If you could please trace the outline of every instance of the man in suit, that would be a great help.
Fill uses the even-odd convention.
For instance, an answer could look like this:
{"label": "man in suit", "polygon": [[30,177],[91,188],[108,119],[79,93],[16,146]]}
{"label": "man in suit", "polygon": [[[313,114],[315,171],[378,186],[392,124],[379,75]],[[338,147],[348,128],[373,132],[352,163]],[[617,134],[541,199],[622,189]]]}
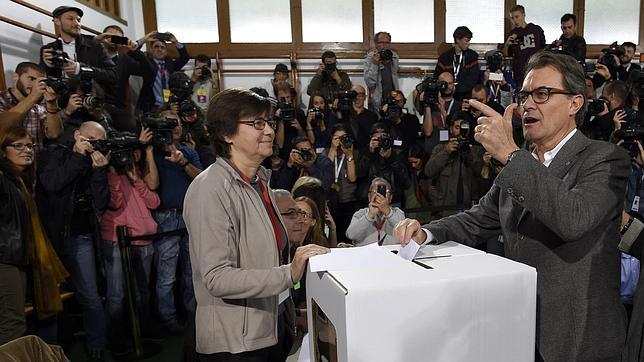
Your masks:
{"label": "man in suit", "polygon": [[[156,110],[166,102],[170,94],[169,89],[169,84],[170,75],[176,71],[180,71],[183,66],[189,61],[190,57],[184,44],[180,43],[174,35],[170,33],[157,33],[148,45],[148,51],[151,56],[149,61],[155,76],[148,80],[144,79],[137,104],[137,110],[148,112]],[[179,59],[173,59],[167,56],[167,51],[165,39],[176,46],[179,53]]]}
{"label": "man in suit", "polygon": [[626,324],[625,313],[619,299],[620,268],[618,251],[620,215],[629,168],[629,158],[625,151],[611,144],[587,139],[576,127],[583,120],[585,96],[584,73],[573,58],[565,55],[542,52],[532,57],[528,63],[525,81],[519,94],[524,136],[531,146],[529,150],[521,149],[513,142],[511,120],[516,104],[510,105],[502,116],[478,101],[470,100],[471,106],[484,112],[475,129],[475,138],[496,159],[505,165],[491,189],[476,206],[465,212],[435,221],[422,227],[417,220],[406,219],[397,224],[394,234],[405,246],[410,240],[420,243],[441,243],[451,239],[474,246],[499,234],[503,234],[506,257],[537,268],[537,361],[619,361],[625,338]]}

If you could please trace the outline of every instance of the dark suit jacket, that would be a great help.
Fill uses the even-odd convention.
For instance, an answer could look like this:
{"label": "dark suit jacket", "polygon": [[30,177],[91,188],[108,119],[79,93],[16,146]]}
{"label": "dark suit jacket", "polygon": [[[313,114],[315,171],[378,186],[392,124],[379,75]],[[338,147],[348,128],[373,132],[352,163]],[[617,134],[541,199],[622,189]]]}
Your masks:
{"label": "dark suit jacket", "polygon": [[[92,35],[80,35],[76,40],[75,44],[76,50],[76,59],[84,67],[89,67],[93,69],[94,80],[102,86],[113,84],[117,82],[117,71],[115,63],[110,59],[102,45],[97,42]],[[42,58],[42,50],[48,48],[52,48],[62,50],[62,41],[59,39],[43,46],[40,51],[41,57],[40,64],[46,71],[48,76],[60,76],[60,70],[47,67]]]}
{"label": "dark suit jacket", "polygon": [[629,168],[629,158],[624,150],[605,142],[589,140],[578,130],[562,148],[548,167],[543,166],[527,151],[520,151],[498,176],[489,192],[481,199],[479,204],[466,212],[433,222],[426,226],[438,242],[453,240],[472,245],[478,244],[499,234],[503,234],[506,257],[537,268],[537,346],[545,361],[618,361],[625,340],[626,318],[619,296],[620,274],[620,260],[617,247],[619,240],[619,222]]}
{"label": "dark suit jacket", "polygon": [[[136,109],[147,112],[151,110],[155,103],[154,90],[153,92],[154,83],[158,69],[158,64],[151,58],[147,58],[152,72],[152,77],[148,79],[144,78],[137,103]],[[165,65],[169,75],[176,71],[180,71],[183,66],[189,61],[190,57],[185,46],[177,50],[179,53],[179,59],[174,59],[167,57],[165,60]]]}

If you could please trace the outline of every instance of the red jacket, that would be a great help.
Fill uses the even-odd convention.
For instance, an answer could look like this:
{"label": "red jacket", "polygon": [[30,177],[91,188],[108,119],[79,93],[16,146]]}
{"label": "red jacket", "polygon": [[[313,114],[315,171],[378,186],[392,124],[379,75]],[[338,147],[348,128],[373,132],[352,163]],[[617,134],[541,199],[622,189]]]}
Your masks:
{"label": "red jacket", "polygon": [[[109,172],[108,175],[108,180],[110,191],[110,198],[108,209],[103,215],[101,223],[101,232],[103,240],[117,242],[116,230],[116,226],[121,225],[127,225],[131,236],[152,234],[157,232],[157,225],[152,216],[150,210],[158,207],[160,203],[159,195],[149,189],[143,180],[139,179],[132,183],[128,179],[127,175],[121,175]],[[133,240],[132,245],[147,245],[153,242],[150,240]]]}

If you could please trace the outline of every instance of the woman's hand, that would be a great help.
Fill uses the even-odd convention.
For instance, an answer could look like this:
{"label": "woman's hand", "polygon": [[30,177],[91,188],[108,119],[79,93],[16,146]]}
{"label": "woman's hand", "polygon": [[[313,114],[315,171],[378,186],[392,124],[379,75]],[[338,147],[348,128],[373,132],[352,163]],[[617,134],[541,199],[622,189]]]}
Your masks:
{"label": "woman's hand", "polygon": [[326,254],[331,251],[327,248],[314,244],[308,244],[310,245],[301,246],[296,249],[295,255],[291,264],[291,279],[294,284],[300,281],[304,273],[306,267],[306,263],[309,258],[316,255]]}

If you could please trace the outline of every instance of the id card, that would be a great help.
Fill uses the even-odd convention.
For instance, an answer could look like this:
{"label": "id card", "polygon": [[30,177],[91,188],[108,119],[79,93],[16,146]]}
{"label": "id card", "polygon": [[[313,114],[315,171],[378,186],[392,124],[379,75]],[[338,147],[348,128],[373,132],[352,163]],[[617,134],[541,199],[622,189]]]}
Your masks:
{"label": "id card", "polygon": [[208,102],[207,99],[207,92],[205,88],[203,87],[199,87],[201,88],[198,88],[196,93],[197,97],[197,102],[201,104],[205,104]]}
{"label": "id card", "polygon": [[171,93],[169,89],[163,89],[163,94],[164,102],[168,102],[171,95]]}
{"label": "id card", "polygon": [[639,206],[640,198],[639,196],[635,196],[633,200],[633,205],[632,203],[631,211],[639,212]]}

